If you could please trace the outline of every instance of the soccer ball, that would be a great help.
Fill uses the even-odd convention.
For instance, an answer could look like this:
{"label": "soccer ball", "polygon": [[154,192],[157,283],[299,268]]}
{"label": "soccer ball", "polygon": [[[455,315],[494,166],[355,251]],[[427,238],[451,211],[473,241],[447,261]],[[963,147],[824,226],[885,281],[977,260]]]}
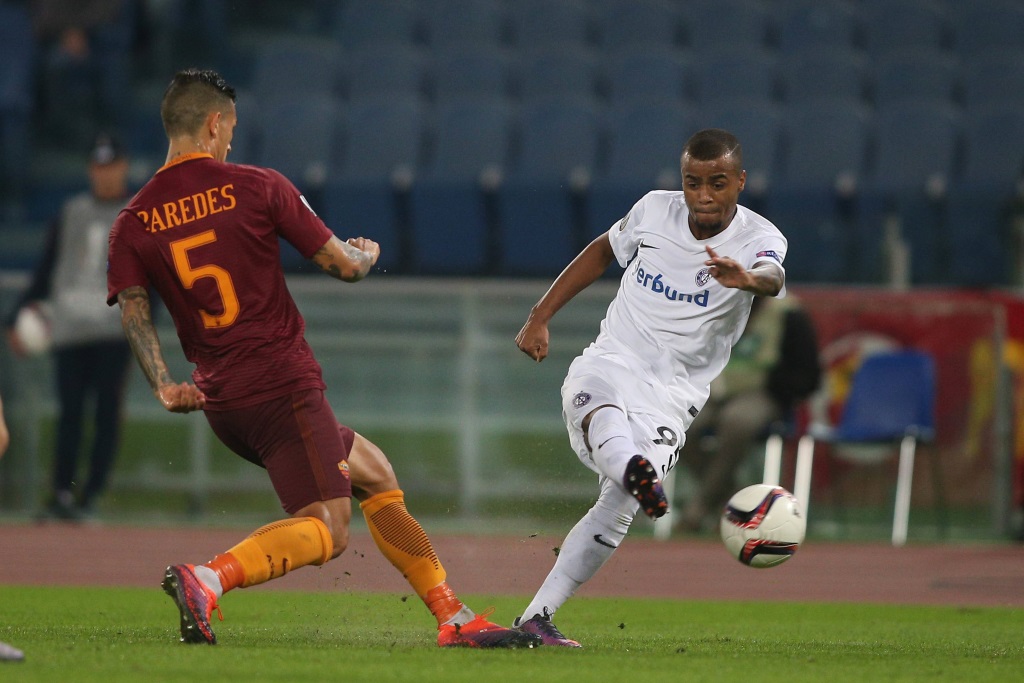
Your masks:
{"label": "soccer ball", "polygon": [[729,553],[742,563],[755,568],[765,568],[778,565],[789,559],[796,551],[804,539],[806,530],[806,520],[795,497],[788,490],[776,485],[756,484],[747,487],[733,495],[723,511],[720,522],[721,537]]}

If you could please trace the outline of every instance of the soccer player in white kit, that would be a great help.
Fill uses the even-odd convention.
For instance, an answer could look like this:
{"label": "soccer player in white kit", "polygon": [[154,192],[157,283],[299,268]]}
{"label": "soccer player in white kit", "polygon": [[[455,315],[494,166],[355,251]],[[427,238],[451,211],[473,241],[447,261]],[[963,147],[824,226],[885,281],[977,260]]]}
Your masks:
{"label": "soccer player in white kit", "polygon": [[572,447],[582,462],[599,475],[600,493],[596,503],[570,531],[546,580],[514,626],[541,636],[545,645],[581,646],[565,636],[552,624],[552,616],[606,561],[623,540],[639,507],[653,520],[665,514],[669,506],[660,481],[675,464],[688,427],[709,397],[711,381],[721,372],[745,326],[754,295],[784,296],[786,239],[771,222],[737,203],[746,180],[740,143],[729,131],[705,128],[686,142],[681,159],[683,191],[652,191],[639,200],[626,216],[594,240],[566,267],[534,307],[515,341],[521,350],[540,363],[548,354],[550,318],[577,294],[599,278],[614,259],[625,271],[595,340],[572,362],[561,390],[563,414]]}

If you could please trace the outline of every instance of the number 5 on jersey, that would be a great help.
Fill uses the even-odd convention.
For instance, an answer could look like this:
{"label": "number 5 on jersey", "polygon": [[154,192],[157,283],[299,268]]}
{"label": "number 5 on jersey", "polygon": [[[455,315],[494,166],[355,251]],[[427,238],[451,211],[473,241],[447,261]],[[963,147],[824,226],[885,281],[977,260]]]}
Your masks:
{"label": "number 5 on jersey", "polygon": [[169,244],[177,274],[183,286],[190,290],[198,280],[204,278],[213,278],[221,299],[223,312],[219,315],[200,309],[199,313],[206,328],[219,328],[229,326],[235,322],[240,309],[239,301],[230,274],[222,268],[211,264],[194,267],[189,263],[188,250],[215,242],[217,238],[213,229],[190,237],[174,241]]}

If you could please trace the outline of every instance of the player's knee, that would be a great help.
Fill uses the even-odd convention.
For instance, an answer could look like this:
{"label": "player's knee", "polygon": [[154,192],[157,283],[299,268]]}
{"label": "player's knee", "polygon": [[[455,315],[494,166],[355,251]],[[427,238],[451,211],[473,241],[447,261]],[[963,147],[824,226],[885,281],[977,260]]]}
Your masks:
{"label": "player's knee", "polygon": [[346,550],[349,542],[349,529],[347,524],[342,528],[331,528],[331,536],[333,544],[331,559],[338,557]]}

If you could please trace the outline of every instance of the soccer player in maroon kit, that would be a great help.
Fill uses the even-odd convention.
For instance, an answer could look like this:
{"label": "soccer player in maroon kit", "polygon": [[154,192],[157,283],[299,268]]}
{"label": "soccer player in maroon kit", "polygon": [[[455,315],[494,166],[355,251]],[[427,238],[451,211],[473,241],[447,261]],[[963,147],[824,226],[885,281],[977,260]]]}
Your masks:
{"label": "soccer player in maroon kit", "polygon": [[[160,112],[169,141],[167,161],[116,219],[109,238],[108,304],[120,304],[124,331],[157,398],[171,413],[203,410],[214,432],[236,454],[266,469],[288,518],[266,525],[204,565],[180,564],[167,567],[162,586],[180,609],[182,642],[215,644],[210,618],[223,592],[259,584],[306,565],[320,565],[341,554],[348,544],[352,495],[357,498],[376,545],[407,579],[437,619],[439,646],[533,647],[538,638],[493,624],[466,607],[447,584],[445,572],[425,532],[407,510],[392,467],[380,448],[337,421],[325,397],[321,369],[304,337],[304,323],[286,286],[279,258],[279,235],[331,276],[349,283],[365,277],[380,255],[377,243],[362,237],[341,241],[328,229],[289,181],[272,169],[226,163],[236,119],[234,90],[214,71],[186,70],[176,74],[164,95]],[[149,289],[157,290],[172,316],[185,356],[195,365],[194,384],[172,380],[151,317]]]}

